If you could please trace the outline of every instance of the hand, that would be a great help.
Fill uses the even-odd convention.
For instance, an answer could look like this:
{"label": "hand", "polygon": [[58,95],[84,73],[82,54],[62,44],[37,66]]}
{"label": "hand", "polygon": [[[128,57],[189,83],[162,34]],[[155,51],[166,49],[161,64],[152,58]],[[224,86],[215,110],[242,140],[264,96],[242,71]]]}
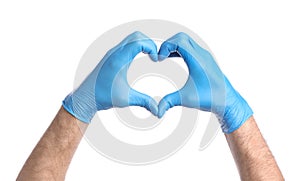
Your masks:
{"label": "hand", "polygon": [[158,106],[158,117],[162,117],[168,109],[174,106],[182,106],[199,109],[205,111],[210,111],[216,114],[221,124],[223,132],[230,133],[239,128],[253,113],[247,103],[233,87],[224,75],[209,52],[201,47],[192,39],[187,35],[183,33],[178,33],[163,43],[160,48],[158,55],[159,60],[162,60],[168,57],[181,56],[187,64],[189,72],[189,76],[187,81],[183,88],[175,92],[165,96],[160,102]]}
{"label": "hand", "polygon": [[108,52],[95,68],[78,88],[67,96],[63,102],[63,107],[70,113],[78,119],[88,124],[98,110],[105,110],[114,107],[139,106],[143,107],[150,111],[152,114],[157,115],[158,111],[157,104],[154,99],[146,95],[136,91],[129,86],[127,80],[127,71],[130,64],[136,55],[141,52],[149,54],[153,61],[157,61],[157,49],[154,42],[143,34],[139,32],[135,32],[127,37],[115,47]]}

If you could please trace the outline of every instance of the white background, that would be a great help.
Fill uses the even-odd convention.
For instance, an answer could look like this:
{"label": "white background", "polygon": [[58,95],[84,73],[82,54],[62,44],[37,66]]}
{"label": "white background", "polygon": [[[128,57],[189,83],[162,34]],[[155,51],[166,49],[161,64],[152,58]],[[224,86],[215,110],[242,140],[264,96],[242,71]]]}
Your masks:
{"label": "white background", "polygon": [[[39,1],[0,1],[0,81],[1,119],[0,180],[14,180],[28,156],[39,139],[54,117],[61,104],[61,100],[71,91],[77,65],[82,55],[89,45],[99,36],[106,31],[120,24],[135,20],[149,18],[170,20],[186,26],[198,34],[208,45],[215,55],[223,71],[237,90],[244,96],[255,112],[255,117],[264,136],[277,160],[286,180],[299,180],[300,147],[299,149],[300,126],[299,117],[299,79],[300,75],[299,66],[300,31],[299,22],[300,13],[297,1],[251,1],[245,2],[229,0],[225,1],[200,1],[196,3],[188,1],[118,1],[92,2],[88,1],[50,1],[46,4]],[[176,154],[168,159],[153,165],[141,166],[129,166],[116,163],[103,157],[90,147],[85,140],[81,142],[68,171],[66,180],[171,180],[240,180],[236,168],[223,134],[219,132],[216,138],[210,146],[203,151],[198,151],[201,135],[206,124],[200,122],[189,142]]]}

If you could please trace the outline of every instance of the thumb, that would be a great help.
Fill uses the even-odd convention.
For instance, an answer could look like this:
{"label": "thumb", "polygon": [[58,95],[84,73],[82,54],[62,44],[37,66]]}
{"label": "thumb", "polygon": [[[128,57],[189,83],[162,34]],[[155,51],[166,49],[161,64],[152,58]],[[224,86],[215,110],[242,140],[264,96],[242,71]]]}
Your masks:
{"label": "thumb", "polygon": [[133,89],[131,89],[129,95],[129,106],[138,106],[146,108],[149,111],[154,115],[157,116],[158,112],[158,107],[156,101],[151,97],[145,94],[139,92]]}
{"label": "thumb", "polygon": [[160,118],[164,115],[167,110],[175,106],[181,105],[181,97],[179,91],[175,91],[177,92],[174,92],[163,97],[163,99],[159,102],[158,109],[158,117]]}

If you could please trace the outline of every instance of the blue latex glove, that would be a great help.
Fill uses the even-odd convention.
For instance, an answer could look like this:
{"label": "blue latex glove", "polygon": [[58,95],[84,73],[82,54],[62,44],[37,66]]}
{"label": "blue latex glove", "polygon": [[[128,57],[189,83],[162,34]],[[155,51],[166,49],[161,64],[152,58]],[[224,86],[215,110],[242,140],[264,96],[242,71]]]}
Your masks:
{"label": "blue latex glove", "polygon": [[196,108],[205,111],[211,111],[217,116],[224,133],[230,133],[239,128],[253,113],[247,103],[241,96],[232,86],[220,69],[212,56],[208,51],[200,47],[194,40],[184,33],[178,33],[163,43],[159,51],[158,56],[159,60],[162,60],[168,57],[181,56],[187,64],[189,72],[189,76],[187,81],[183,88],[175,92],[165,96],[160,102],[158,108],[159,110],[158,117],[162,117],[168,109],[174,106],[179,106],[179,105],[192,108]]}
{"label": "blue latex glove", "polygon": [[115,47],[106,53],[104,57],[79,87],[65,98],[63,102],[63,107],[70,113],[78,119],[88,124],[98,110],[105,110],[114,107],[139,106],[143,107],[150,111],[152,114],[157,115],[158,109],[156,101],[149,96],[136,91],[130,87],[127,81],[127,71],[130,64],[136,55],[142,52],[149,54],[153,61],[157,61],[157,51],[156,44],[150,39],[140,32],[135,32],[127,37]]}

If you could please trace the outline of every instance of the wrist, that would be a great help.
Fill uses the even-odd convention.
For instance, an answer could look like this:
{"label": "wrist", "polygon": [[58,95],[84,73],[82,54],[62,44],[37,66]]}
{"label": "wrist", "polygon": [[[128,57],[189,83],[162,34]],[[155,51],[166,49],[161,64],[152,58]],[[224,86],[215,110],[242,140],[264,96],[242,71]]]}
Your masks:
{"label": "wrist", "polygon": [[81,89],[78,89],[74,92],[73,92],[66,96],[67,97],[63,100],[62,104],[65,110],[67,111],[76,118],[81,121],[85,123],[90,123],[92,119],[97,111],[97,109],[94,96],[92,96],[92,94]]}
{"label": "wrist", "polygon": [[220,123],[221,121],[221,127],[224,133],[230,134],[239,128],[253,115],[253,111],[252,110],[248,104],[239,93],[235,91],[236,96],[235,97],[234,101],[228,104],[225,108],[224,114],[222,118],[221,116]]}

